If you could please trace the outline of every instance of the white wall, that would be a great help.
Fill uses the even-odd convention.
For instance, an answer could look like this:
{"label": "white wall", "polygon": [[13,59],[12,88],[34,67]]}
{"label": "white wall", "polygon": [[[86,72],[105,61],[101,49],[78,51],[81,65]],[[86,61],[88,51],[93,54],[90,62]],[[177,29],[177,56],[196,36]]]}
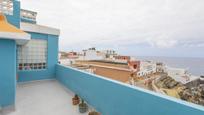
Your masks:
{"label": "white wall", "polygon": [[156,71],[156,63],[145,61],[141,61],[140,66],[140,71],[138,73],[139,76],[144,76],[149,74],[157,72]]}
{"label": "white wall", "polygon": [[104,56],[102,55],[98,55],[96,50],[87,50],[86,53],[85,57],[84,55],[84,60],[103,60],[104,58]]}
{"label": "white wall", "polygon": [[169,76],[178,82],[180,82],[184,84],[185,84],[193,80],[199,78],[197,76],[193,76],[188,73],[185,69],[179,68],[175,68],[167,67],[167,72]]}
{"label": "white wall", "polygon": [[60,60],[60,64],[65,65],[70,65],[75,63],[75,60],[73,59],[60,59],[59,62]]}

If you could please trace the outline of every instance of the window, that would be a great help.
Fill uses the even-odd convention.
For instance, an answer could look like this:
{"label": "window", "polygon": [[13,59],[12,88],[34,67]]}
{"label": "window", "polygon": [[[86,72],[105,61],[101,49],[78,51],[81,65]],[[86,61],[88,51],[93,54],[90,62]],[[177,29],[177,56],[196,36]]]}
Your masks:
{"label": "window", "polygon": [[35,70],[46,69],[47,67],[47,41],[45,40],[33,39],[29,41],[26,45],[18,46],[18,69],[21,70]]}
{"label": "window", "polygon": [[9,15],[13,15],[13,0],[0,0],[0,13],[3,13]]}

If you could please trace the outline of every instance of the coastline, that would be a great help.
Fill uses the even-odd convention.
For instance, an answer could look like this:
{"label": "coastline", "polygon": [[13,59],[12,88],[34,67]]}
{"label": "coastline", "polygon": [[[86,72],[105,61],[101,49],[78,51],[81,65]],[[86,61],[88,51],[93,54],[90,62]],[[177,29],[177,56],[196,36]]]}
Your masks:
{"label": "coastline", "polygon": [[186,57],[164,57],[160,56],[162,57],[156,56],[133,56],[137,58],[135,59],[148,60],[153,61],[157,61],[165,63],[167,66],[175,68],[182,68],[188,70],[192,75],[199,76],[204,74],[204,58]]}

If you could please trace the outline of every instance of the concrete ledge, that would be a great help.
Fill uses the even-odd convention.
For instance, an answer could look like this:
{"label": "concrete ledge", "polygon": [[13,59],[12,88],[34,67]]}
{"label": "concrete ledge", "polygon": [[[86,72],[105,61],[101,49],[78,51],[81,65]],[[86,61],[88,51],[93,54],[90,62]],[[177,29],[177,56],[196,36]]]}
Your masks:
{"label": "concrete ledge", "polygon": [[22,31],[31,32],[40,33],[45,34],[56,35],[60,35],[60,30],[58,29],[53,28],[45,26],[34,24],[21,22],[20,25],[20,29],[24,30]]}
{"label": "concrete ledge", "polygon": [[8,39],[15,40],[18,45],[22,45],[26,43],[31,39],[31,35],[26,33],[19,33],[5,32],[0,32],[0,39],[4,38],[2,39]]}

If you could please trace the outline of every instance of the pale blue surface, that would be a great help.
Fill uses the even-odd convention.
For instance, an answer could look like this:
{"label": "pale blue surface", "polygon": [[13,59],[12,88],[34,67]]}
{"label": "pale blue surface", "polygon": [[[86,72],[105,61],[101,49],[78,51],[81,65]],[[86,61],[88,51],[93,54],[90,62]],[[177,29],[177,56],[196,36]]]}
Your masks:
{"label": "pale blue surface", "polygon": [[48,63],[47,69],[41,70],[33,70],[29,71],[29,70],[22,71],[18,71],[18,75],[19,77],[18,82],[22,82],[35,80],[50,79],[54,79],[55,77],[55,66],[58,62],[58,36],[52,35],[43,34],[37,33],[28,33],[31,34],[31,38],[34,39],[44,39],[48,41],[48,52],[47,65]]}
{"label": "pale blue surface", "polygon": [[0,38],[0,72],[0,106],[6,106],[11,105],[15,103],[15,99],[16,85],[16,44],[14,40],[8,40]]}
{"label": "pale blue surface", "polygon": [[130,86],[111,80],[95,75],[84,72],[74,69],[60,65],[56,65],[56,76],[59,81],[74,92],[84,98],[87,102],[93,106],[100,112],[104,115],[204,115],[204,108],[200,106],[179,100],[166,96],[162,95],[139,88],[134,88]]}

